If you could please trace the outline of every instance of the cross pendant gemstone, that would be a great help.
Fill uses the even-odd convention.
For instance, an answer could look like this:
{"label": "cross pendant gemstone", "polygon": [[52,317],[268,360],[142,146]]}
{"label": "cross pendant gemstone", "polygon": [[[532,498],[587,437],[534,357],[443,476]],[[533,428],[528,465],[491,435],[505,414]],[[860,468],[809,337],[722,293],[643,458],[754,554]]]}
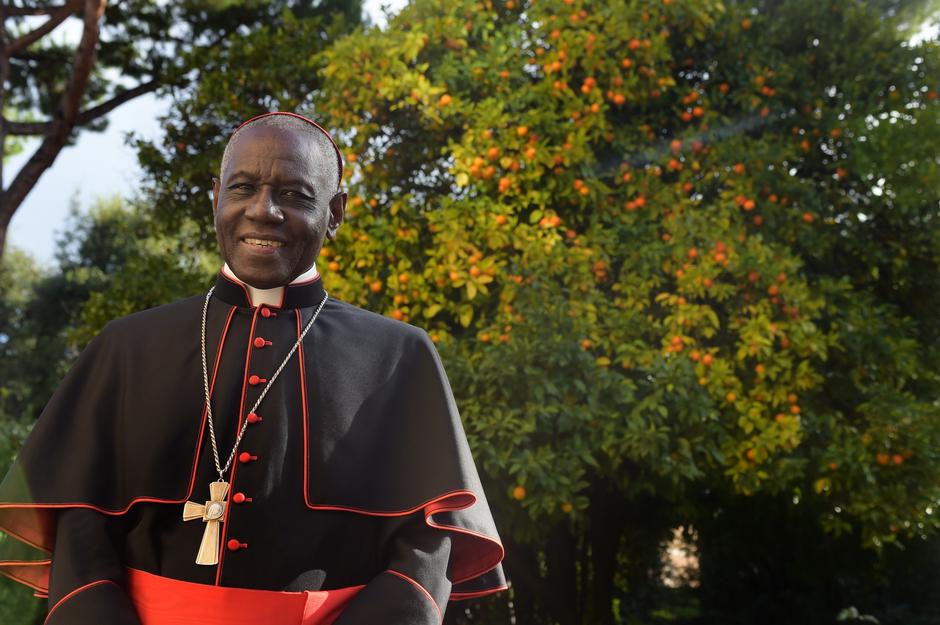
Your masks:
{"label": "cross pendant gemstone", "polygon": [[223,481],[217,481],[210,484],[210,500],[203,504],[187,501],[184,506],[183,515],[183,521],[202,519],[206,524],[202,539],[196,559],[196,563],[202,565],[214,565],[218,564],[220,524],[223,520],[226,508],[225,499],[230,485]]}

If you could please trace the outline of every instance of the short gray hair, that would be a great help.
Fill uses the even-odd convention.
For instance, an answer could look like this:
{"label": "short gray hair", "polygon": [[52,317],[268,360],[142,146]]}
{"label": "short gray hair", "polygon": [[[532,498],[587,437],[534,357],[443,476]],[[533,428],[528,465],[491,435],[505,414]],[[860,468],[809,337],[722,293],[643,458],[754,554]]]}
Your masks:
{"label": "short gray hair", "polygon": [[229,139],[224,150],[220,168],[220,179],[228,166],[234,146],[238,143],[243,131],[250,127],[263,127],[285,129],[301,132],[311,140],[314,151],[320,163],[327,168],[327,179],[337,179],[337,190],[341,186],[340,162],[341,156],[333,142],[325,132],[301,118],[293,115],[283,114],[272,114],[249,121],[238,128]]}

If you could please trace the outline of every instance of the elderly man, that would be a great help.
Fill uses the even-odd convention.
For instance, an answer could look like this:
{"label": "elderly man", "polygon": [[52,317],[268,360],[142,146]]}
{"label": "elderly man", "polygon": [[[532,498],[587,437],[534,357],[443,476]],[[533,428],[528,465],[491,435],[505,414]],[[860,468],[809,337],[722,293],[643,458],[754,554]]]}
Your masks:
{"label": "elderly man", "polygon": [[333,239],[344,218],[346,194],[341,191],[342,159],[331,137],[313,121],[291,113],[269,113],[245,122],[230,138],[213,191],[215,227],[224,264],[210,292],[114,320],[85,349],[43,412],[0,489],[0,529],[6,532],[0,570],[49,598],[48,624],[263,623],[267,625],[440,624],[448,600],[480,596],[506,588],[500,563],[504,556],[439,356],[425,331],[329,297],[314,263],[326,238]]}

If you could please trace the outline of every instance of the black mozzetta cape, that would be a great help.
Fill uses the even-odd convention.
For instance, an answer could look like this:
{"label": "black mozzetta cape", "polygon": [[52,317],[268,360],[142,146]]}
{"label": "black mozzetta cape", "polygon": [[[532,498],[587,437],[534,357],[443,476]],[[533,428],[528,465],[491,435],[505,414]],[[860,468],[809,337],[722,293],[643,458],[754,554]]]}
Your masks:
{"label": "black mozzetta cape", "polygon": [[[87,570],[103,553],[82,554],[55,542],[69,522],[87,539],[96,523],[123,566],[196,583],[274,590],[321,590],[369,584],[395,563],[406,569],[412,553],[444,552],[449,585],[430,588],[442,600],[477,597],[506,588],[501,563],[503,550],[467,443],[453,395],[437,351],[425,331],[331,298],[253,416],[247,413],[325,296],[321,278],[285,287],[282,306],[252,306],[246,287],[220,273],[208,308],[207,351],[213,414],[221,460],[224,465],[243,420],[250,421],[226,479],[230,486],[217,567],[194,564],[205,523],[181,520],[184,501],[206,502],[210,483],[218,478],[212,458],[201,369],[200,326],[204,296],[197,296],[113,320],[84,350],[44,410],[0,488],[0,529],[8,535],[0,545],[0,572],[34,588],[38,597],[49,595],[50,569],[83,568],[66,586],[119,576],[112,561],[100,564],[105,573]],[[96,588],[113,594],[115,585],[100,584]],[[419,570],[403,573],[420,579]]]}

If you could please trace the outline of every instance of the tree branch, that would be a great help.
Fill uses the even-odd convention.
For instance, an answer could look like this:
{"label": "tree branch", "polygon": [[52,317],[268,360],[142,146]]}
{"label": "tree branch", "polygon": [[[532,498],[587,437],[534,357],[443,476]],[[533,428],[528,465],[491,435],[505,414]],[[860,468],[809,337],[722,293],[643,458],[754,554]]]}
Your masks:
{"label": "tree branch", "polygon": [[51,13],[49,19],[37,28],[14,40],[7,44],[3,54],[9,57],[15,56],[18,52],[28,47],[60,25],[66,19],[76,11],[80,0],[72,0],[71,2],[58,8],[55,12]]}
{"label": "tree branch", "polygon": [[65,8],[66,5],[53,5],[55,6],[39,7],[6,7],[3,13],[7,16],[29,16],[50,15],[61,9]]}
{"label": "tree branch", "polygon": [[[83,14],[83,32],[74,60],[70,82],[63,96],[58,117],[47,132],[40,146],[18,173],[8,188],[0,194],[0,233],[4,234],[15,212],[45,170],[50,167],[68,139],[74,127],[78,116],[80,103],[87,86],[95,62],[97,45],[100,37],[100,23],[107,0],[85,0]],[[0,239],[0,253],[4,241]]]}
{"label": "tree branch", "polygon": [[[162,84],[156,79],[154,79],[118,94],[109,100],[82,112],[77,115],[75,123],[76,127],[84,126],[110,112],[122,104],[137,97],[156,90]],[[17,122],[5,121],[5,126],[9,135],[26,136],[44,135],[48,132],[57,121],[35,122]]]}

